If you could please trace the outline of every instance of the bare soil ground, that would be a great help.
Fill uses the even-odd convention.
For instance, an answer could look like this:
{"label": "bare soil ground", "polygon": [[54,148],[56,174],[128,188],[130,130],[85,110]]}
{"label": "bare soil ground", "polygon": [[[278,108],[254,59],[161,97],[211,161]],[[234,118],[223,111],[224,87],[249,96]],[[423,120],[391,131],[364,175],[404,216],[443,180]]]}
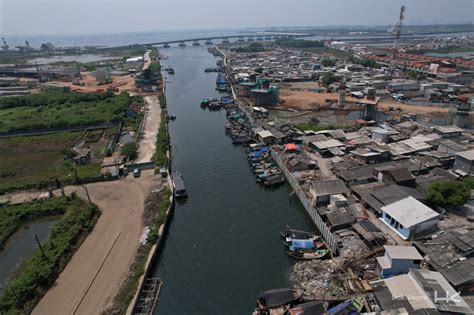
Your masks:
{"label": "bare soil ground", "polygon": [[160,124],[161,116],[161,109],[159,101],[157,96],[145,96],[145,104],[147,112],[145,118],[145,125],[143,129],[143,136],[140,142],[138,150],[138,157],[136,161],[138,163],[147,162],[151,161],[154,153],[156,149],[156,139],[158,132]]}
{"label": "bare soil ground", "polygon": [[[280,94],[281,100],[283,101],[282,108],[301,110],[313,110],[316,108],[327,108],[329,104],[337,101],[339,96],[338,93],[320,93],[309,91],[309,89],[316,89],[320,87],[317,82],[296,82],[298,83],[282,84]],[[400,108],[403,112],[427,115],[432,114],[447,113],[449,109],[440,107],[428,106],[420,106],[401,103],[391,99],[381,99],[378,104],[378,108],[382,110],[387,110],[391,107],[396,109]],[[346,102],[351,103],[358,102],[357,98],[346,96]],[[292,89],[300,89],[298,90],[290,90]]]}
{"label": "bare soil ground", "polygon": [[71,82],[57,81],[51,81],[51,83],[70,88],[71,91],[84,93],[89,92],[100,92],[105,91],[110,88],[117,88],[119,92],[126,91],[134,94],[139,92],[135,85],[135,79],[131,75],[119,76],[112,76],[112,83],[109,84],[99,85],[95,77],[89,72],[81,72],[81,81],[85,86],[75,85]]}
{"label": "bare soil ground", "polygon": [[[97,204],[102,213],[94,229],[74,255],[51,289],[46,294],[33,311],[33,314],[99,314],[112,305],[112,301],[126,277],[138,249],[143,227],[142,217],[145,201],[150,191],[159,185],[161,178],[154,176],[154,170],[142,172],[142,176],[137,179],[130,176],[122,180],[110,182],[94,183],[86,185],[92,201]],[[70,186],[65,189],[66,193],[76,192],[82,198],[87,199],[84,187]]]}

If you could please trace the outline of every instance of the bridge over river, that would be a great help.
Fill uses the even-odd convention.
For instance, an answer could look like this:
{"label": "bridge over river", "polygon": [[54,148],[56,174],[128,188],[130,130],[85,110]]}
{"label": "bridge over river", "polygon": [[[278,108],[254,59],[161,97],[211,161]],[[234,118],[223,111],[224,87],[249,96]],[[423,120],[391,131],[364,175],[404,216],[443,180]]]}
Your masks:
{"label": "bridge over river", "polygon": [[188,43],[194,46],[199,46],[202,42],[207,45],[212,45],[214,40],[219,40],[226,44],[231,42],[231,39],[236,39],[235,43],[236,42],[247,42],[260,41],[282,39],[284,38],[289,39],[297,38],[308,37],[314,36],[314,34],[300,33],[283,33],[270,32],[266,33],[244,34],[235,35],[218,36],[195,38],[166,41],[155,42],[143,44],[140,44],[140,46],[161,46],[165,48],[169,48],[173,44],[178,44],[179,47],[185,47]]}

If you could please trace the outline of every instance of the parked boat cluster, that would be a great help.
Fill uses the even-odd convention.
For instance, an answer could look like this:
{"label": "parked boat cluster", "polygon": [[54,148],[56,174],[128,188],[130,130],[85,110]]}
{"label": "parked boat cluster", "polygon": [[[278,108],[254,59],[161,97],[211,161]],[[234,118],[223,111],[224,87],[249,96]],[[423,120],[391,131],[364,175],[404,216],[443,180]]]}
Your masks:
{"label": "parked boat cluster", "polygon": [[326,314],[330,315],[349,314],[359,314],[363,307],[363,304],[356,298],[350,299],[342,302],[338,301],[307,301],[303,296],[302,291],[298,289],[282,288],[278,289],[274,289],[263,292],[258,299],[256,305],[253,315],[289,315],[312,314]]}
{"label": "parked boat cluster", "polygon": [[206,109],[206,108],[210,110],[219,110],[223,108],[227,109],[233,106],[234,102],[233,98],[232,97],[228,95],[224,95],[219,98],[213,97],[205,99],[202,100],[200,106],[201,104],[201,108]]}

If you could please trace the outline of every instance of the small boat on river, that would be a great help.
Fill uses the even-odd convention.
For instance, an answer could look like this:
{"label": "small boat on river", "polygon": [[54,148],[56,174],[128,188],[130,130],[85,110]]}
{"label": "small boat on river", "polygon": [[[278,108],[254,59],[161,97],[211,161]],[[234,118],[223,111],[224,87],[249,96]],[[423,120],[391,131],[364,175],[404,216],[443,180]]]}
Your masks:
{"label": "small boat on river", "polygon": [[174,196],[177,198],[183,198],[187,197],[187,192],[185,187],[183,178],[181,174],[179,172],[175,171],[172,175],[172,180],[174,191]]}
{"label": "small boat on river", "polygon": [[316,249],[318,250],[310,251],[299,251],[297,250],[293,251],[289,251],[287,252],[289,256],[297,260],[308,260],[321,259],[325,257],[330,253],[330,249]]}
{"label": "small boat on river", "polygon": [[253,314],[258,315],[269,314],[284,314],[292,306],[297,304],[301,302],[302,296],[302,291],[297,289],[284,288],[280,289],[274,289],[263,292],[257,301],[257,306]]}

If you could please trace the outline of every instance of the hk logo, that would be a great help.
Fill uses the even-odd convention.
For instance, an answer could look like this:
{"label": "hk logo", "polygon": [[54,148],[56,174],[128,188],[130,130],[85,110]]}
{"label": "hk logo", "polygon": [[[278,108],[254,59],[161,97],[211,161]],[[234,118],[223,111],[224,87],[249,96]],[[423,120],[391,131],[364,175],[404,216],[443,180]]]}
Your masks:
{"label": "hk logo", "polygon": [[461,302],[459,298],[458,297],[460,296],[460,292],[455,292],[454,294],[450,295],[448,290],[446,293],[445,297],[441,296],[438,296],[438,291],[434,291],[434,303],[442,302],[451,303],[459,303]]}

